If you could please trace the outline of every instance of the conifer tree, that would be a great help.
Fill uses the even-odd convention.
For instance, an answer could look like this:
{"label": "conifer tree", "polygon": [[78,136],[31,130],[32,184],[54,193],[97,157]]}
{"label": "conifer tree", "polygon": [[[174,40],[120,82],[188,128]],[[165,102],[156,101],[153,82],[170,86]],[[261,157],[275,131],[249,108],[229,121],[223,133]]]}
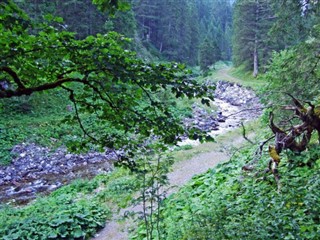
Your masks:
{"label": "conifer tree", "polygon": [[239,0],[235,2],[234,15],[234,20],[233,24],[234,28],[233,43],[233,59],[235,66],[239,66],[243,64],[247,70],[252,70],[254,76],[257,76],[259,69],[259,65],[264,65],[269,58],[273,49],[272,39],[270,38],[268,34],[275,20],[274,13],[273,13],[270,0]]}
{"label": "conifer tree", "polygon": [[211,65],[212,65],[218,61],[221,57],[221,52],[216,41],[212,41],[211,39],[206,38],[202,43],[200,46],[199,55],[199,64],[202,71],[207,71]]}

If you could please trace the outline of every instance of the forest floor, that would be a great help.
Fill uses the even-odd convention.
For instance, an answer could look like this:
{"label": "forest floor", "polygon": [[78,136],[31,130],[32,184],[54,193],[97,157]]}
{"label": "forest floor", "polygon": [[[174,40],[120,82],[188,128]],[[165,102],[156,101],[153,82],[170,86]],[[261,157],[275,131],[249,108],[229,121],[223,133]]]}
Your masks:
{"label": "forest floor", "polygon": [[[239,129],[234,129],[216,137],[216,142],[201,144],[192,148],[192,149],[183,151],[175,156],[176,161],[172,168],[172,172],[168,173],[169,183],[168,189],[170,189],[168,193],[169,194],[176,192],[179,188],[185,184],[195,175],[203,173],[214,167],[218,164],[228,160],[232,154],[249,143],[243,138],[242,131]],[[134,229],[136,226],[134,221],[127,218],[124,221],[124,214],[129,211],[138,212],[142,210],[142,206],[130,206],[126,209],[122,209],[119,213],[115,213],[112,220],[107,222],[106,226],[91,240],[125,240],[129,239],[129,235],[130,229]],[[234,77],[229,74],[230,68],[218,70],[214,77],[223,80],[241,83],[241,80]],[[247,135],[251,140],[254,136],[254,132],[250,128],[247,129]]]}

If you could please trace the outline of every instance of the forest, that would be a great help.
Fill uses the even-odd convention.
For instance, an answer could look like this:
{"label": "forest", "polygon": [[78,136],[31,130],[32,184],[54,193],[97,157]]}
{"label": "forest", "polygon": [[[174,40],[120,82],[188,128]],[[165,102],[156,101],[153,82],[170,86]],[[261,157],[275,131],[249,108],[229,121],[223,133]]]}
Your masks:
{"label": "forest", "polygon": [[239,239],[319,239],[320,229],[320,2],[315,0],[32,0],[2,0],[0,6],[0,237],[7,240],[18,239],[148,239],[180,240]]}

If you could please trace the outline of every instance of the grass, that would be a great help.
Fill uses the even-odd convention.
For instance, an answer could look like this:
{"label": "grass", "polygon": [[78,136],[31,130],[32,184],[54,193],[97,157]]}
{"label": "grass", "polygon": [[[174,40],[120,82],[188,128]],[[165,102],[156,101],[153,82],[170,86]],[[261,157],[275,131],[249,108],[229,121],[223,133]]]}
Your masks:
{"label": "grass", "polygon": [[218,62],[214,69],[215,70],[210,71],[203,81],[208,80],[218,81],[219,80],[223,80],[235,83],[237,83],[245,87],[247,87],[251,88],[257,92],[260,88],[264,86],[264,82],[263,82],[258,78],[253,78],[252,73],[247,71],[241,66],[237,68],[232,67],[231,63]]}

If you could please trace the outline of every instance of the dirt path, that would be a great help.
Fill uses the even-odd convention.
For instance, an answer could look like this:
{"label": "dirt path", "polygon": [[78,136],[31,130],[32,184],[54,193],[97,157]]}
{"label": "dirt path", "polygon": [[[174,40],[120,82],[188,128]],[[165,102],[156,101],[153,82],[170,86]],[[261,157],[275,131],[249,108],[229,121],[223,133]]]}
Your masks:
{"label": "dirt path", "polygon": [[[209,145],[212,147],[212,151],[200,154],[188,160],[181,160],[174,164],[172,172],[168,174],[169,181],[170,183],[169,187],[171,187],[168,193],[170,194],[177,191],[180,187],[187,183],[194,175],[200,174],[205,172],[209,169],[214,167],[221,162],[226,161],[230,158],[231,149],[238,148],[244,145],[246,142],[240,134],[235,139],[234,135],[232,141],[227,140],[220,141]],[[131,211],[138,212],[142,210],[140,205],[135,207],[129,207],[125,209],[121,210],[119,214],[115,214],[112,220],[106,224],[106,227],[98,233],[96,237],[92,240],[128,240],[128,232],[130,228],[134,227],[134,223],[129,219],[129,222],[123,222],[122,219],[126,211]]]}
{"label": "dirt path", "polygon": [[[247,143],[239,132],[228,136],[228,133],[224,133],[225,137],[220,137],[217,142],[208,144],[204,153],[200,153],[189,159],[182,159],[174,164],[173,171],[168,174],[170,191],[168,193],[170,194],[177,191],[182,186],[188,182],[194,175],[200,174],[205,172],[209,169],[214,167],[221,162],[226,161],[230,158],[231,152],[235,151],[235,148],[239,148]],[[141,211],[141,206],[136,206],[121,210],[119,214],[115,214],[112,220],[107,223],[105,228],[101,230],[93,240],[125,240],[129,239],[128,234],[130,228],[134,228],[134,222],[127,221],[125,222],[121,221],[125,212],[128,211]],[[228,74],[228,69],[223,69],[218,72],[220,79],[228,80],[230,81],[233,77]],[[193,147],[202,151],[200,146]],[[233,81],[237,80],[238,83],[239,79],[233,79]]]}
{"label": "dirt path", "polygon": [[[188,160],[181,160],[174,164],[173,169],[174,169],[168,176],[170,184],[170,190],[168,193],[170,194],[177,191],[180,187],[187,183],[194,175],[200,174],[205,172],[209,169],[214,167],[221,162],[226,161],[230,158],[231,151],[243,146],[246,142],[242,136],[238,134],[238,136],[233,136],[231,141],[226,139],[215,143],[211,144],[212,150],[209,152],[202,153]],[[123,222],[122,219],[126,211],[133,211],[138,212],[142,210],[140,205],[135,207],[129,207],[126,209],[121,210],[119,214],[115,214],[112,220],[106,224],[106,227],[98,233],[96,237],[92,240],[128,240],[128,232],[130,228],[134,227],[134,223],[129,219],[129,222]]]}
{"label": "dirt path", "polygon": [[229,67],[225,68],[223,68],[218,70],[216,74],[216,78],[223,80],[237,83],[241,83],[241,80],[230,75],[229,72],[231,68]]}

